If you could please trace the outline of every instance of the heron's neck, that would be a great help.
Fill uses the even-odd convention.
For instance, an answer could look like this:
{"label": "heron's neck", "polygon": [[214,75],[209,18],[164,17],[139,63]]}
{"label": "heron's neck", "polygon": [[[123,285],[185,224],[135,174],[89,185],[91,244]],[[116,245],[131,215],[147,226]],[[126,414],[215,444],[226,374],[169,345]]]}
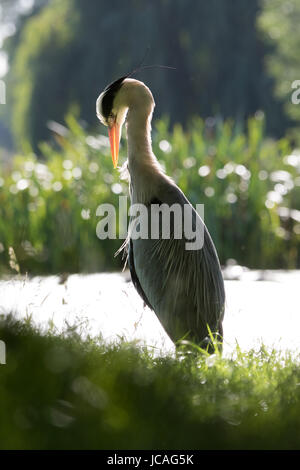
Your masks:
{"label": "heron's neck", "polygon": [[127,119],[128,158],[128,166],[131,182],[134,202],[147,202],[152,199],[157,181],[162,173],[160,166],[152,150],[151,135],[151,127],[152,113],[147,113],[143,108],[129,108]]}
{"label": "heron's neck", "polygon": [[152,152],[151,131],[151,125],[152,113],[148,114],[142,109],[135,108],[133,109],[129,109],[127,117],[127,128],[128,150],[128,158],[129,168],[135,169],[133,167],[147,165],[149,160],[156,159]]}

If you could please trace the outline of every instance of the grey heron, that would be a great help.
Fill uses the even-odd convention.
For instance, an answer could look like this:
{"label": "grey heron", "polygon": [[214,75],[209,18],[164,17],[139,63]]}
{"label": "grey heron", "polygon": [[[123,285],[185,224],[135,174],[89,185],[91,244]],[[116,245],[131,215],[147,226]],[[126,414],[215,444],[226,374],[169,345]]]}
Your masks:
{"label": "grey heron", "polygon": [[217,253],[209,233],[202,219],[173,180],[165,174],[152,150],[151,137],[151,122],[155,103],[150,89],[142,82],[125,76],[108,85],[99,96],[96,103],[96,113],[99,119],[108,129],[114,169],[117,167],[119,147],[122,126],[126,119],[128,150],[127,165],[131,204],[142,204],[149,209],[148,216],[150,221],[150,209],[153,204],[172,206],[176,204],[182,207],[187,206],[191,208],[193,227],[203,228],[203,246],[196,250],[187,250],[184,238],[174,237],[174,226],[169,239],[163,238],[160,233],[158,238],[139,239],[129,236],[127,242],[127,257],[133,283],[139,294],[147,306],[154,311],[168,335],[175,344],[182,339],[188,340],[201,345],[209,344],[210,332],[222,342],[223,333],[222,324],[224,315],[225,295],[223,278]]}

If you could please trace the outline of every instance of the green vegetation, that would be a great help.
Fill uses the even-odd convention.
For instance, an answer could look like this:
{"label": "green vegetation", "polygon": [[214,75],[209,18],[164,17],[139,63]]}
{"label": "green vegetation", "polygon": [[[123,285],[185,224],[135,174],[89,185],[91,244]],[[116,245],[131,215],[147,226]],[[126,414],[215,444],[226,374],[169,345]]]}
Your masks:
{"label": "green vegetation", "polygon": [[[12,98],[14,103],[12,116],[15,136],[21,148],[29,141],[37,142],[48,135],[46,124],[49,119],[56,119],[60,117],[63,109],[61,104],[69,98],[70,90],[69,84],[66,80],[65,69],[73,74],[68,58],[68,52],[76,18],[76,15],[72,15],[69,6],[66,2],[61,2],[59,16],[56,9],[46,9],[41,12],[39,20],[34,16],[31,21],[25,24],[23,35],[24,39],[18,47],[12,72],[15,78],[12,93]],[[45,100],[53,94],[47,106],[45,108]],[[42,64],[38,58],[39,53],[44,58]],[[63,64],[59,69],[58,63]]]}
{"label": "green vegetation", "polygon": [[[0,109],[0,273],[42,274],[115,270],[123,264],[121,257],[113,257],[123,241],[97,239],[96,228],[100,218],[96,214],[98,205],[108,202],[118,208],[119,196],[128,194],[127,184],[112,167],[108,138],[97,133],[104,131],[95,116],[95,100],[105,85],[135,68],[149,48],[145,63],[172,66],[177,70],[147,69],[135,75],[150,86],[157,104],[153,126],[153,148],[160,162],[194,205],[204,203],[206,221],[223,265],[230,259],[250,268],[300,268],[300,155],[298,130],[300,106],[291,105],[292,82],[299,79],[300,9],[298,0],[241,0],[200,2],[176,0],[153,2],[145,0],[34,0],[32,9],[23,14],[17,9],[27,4],[18,0],[2,0],[0,9],[1,31],[10,35],[0,47],[7,52],[10,66],[5,80],[7,104]],[[217,350],[211,357],[204,352],[189,354],[183,346],[176,357],[163,357],[152,354],[144,345],[121,342],[109,346],[100,339],[85,338],[80,327],[69,325],[62,335],[52,326],[41,334],[28,320],[22,323],[4,314],[0,319],[0,347],[6,344],[6,365],[0,365],[0,449],[300,449],[299,358],[261,347],[259,351],[241,352],[238,346],[232,358],[223,358]],[[120,164],[126,159],[126,143],[122,139]]]}
{"label": "green vegetation", "polygon": [[[299,154],[290,154],[291,150],[287,139],[274,141],[264,137],[264,126],[262,115],[249,120],[247,131],[243,132],[228,122],[204,122],[200,119],[192,120],[188,134],[178,124],[169,132],[167,120],[158,121],[155,126],[153,144],[155,153],[166,169],[194,204],[205,203],[205,220],[215,242],[223,264],[230,258],[236,259],[238,263],[255,268],[299,268],[299,249],[300,215],[296,208],[300,205]],[[122,244],[120,240],[99,240],[96,235],[97,224],[101,219],[95,215],[98,204],[113,203],[118,212],[119,196],[128,194],[127,182],[121,181],[119,172],[112,169],[108,137],[88,135],[72,116],[67,119],[69,130],[56,125],[57,146],[45,144],[41,146],[44,159],[39,161],[32,153],[14,158],[11,168],[0,170],[0,259],[2,270],[9,264],[9,246],[13,248],[22,273],[45,273],[112,270],[120,268],[122,261],[120,256],[115,259],[114,254]],[[121,164],[127,152],[123,145],[121,152]]]}
{"label": "green vegetation", "polygon": [[[258,23],[259,29],[263,32],[265,44],[269,44],[270,48],[267,55],[267,64],[269,73],[275,78],[275,93],[277,97],[285,103],[284,107],[287,115],[294,120],[295,124],[299,122],[300,114],[300,107],[292,103],[291,96],[293,91],[292,86],[293,82],[300,79],[300,65],[298,52],[300,47],[299,21],[300,17],[300,3],[296,0],[290,0],[286,1],[276,0],[262,0],[263,10],[261,15],[258,19]],[[299,129],[297,128],[293,130],[293,135],[298,139]],[[299,89],[299,85],[295,88]]]}
{"label": "green vegetation", "polygon": [[[257,27],[257,21],[264,9],[260,0],[194,2],[193,0],[167,0],[156,2],[145,0],[88,0],[38,0],[34,9],[18,21],[16,34],[6,44],[10,59],[11,69],[6,79],[10,107],[6,110],[18,149],[22,148],[28,140],[36,152],[39,142],[49,138],[48,121],[52,119],[61,122],[73,104],[80,106],[80,116],[91,129],[97,124],[94,111],[94,104],[97,96],[107,83],[135,69],[149,48],[146,64],[162,64],[176,67],[175,71],[155,69],[147,69],[136,76],[148,84],[156,97],[158,116],[166,112],[171,118],[172,124],[178,122],[183,124],[191,117],[199,114],[204,117],[219,115],[225,119],[229,117],[242,122],[261,108],[267,116],[268,134],[282,136],[289,123],[283,111],[282,97],[274,96],[274,80],[271,71],[266,70],[264,57],[275,49]],[[297,26],[290,37],[299,37]],[[298,47],[294,47],[294,53],[297,58]],[[278,19],[282,19],[280,5]]]}
{"label": "green vegetation", "polygon": [[[1,161],[0,178],[0,272],[4,272],[9,260],[9,247],[13,248],[21,272],[45,273],[110,270],[121,268],[121,259],[113,256],[121,244],[119,240],[99,241],[96,236],[96,208],[102,203],[118,204],[118,195],[128,194],[126,185],[112,169],[106,139],[97,135],[99,128],[95,113],[95,99],[107,83],[135,68],[150,46],[145,63],[175,66],[177,70],[147,69],[138,73],[137,77],[149,84],[156,101],[154,136],[154,150],[170,174],[193,203],[205,203],[205,220],[216,244],[223,265],[230,258],[251,268],[295,268],[300,266],[299,244],[300,224],[299,154],[296,150],[299,140],[297,127],[300,106],[291,105],[291,83],[298,79],[299,7],[297,1],[259,0],[198,2],[174,0],[151,2],[144,0],[116,1],[113,6],[109,0],[37,0],[26,14],[18,13],[16,0],[4,0],[1,13],[4,23],[14,22],[16,32],[3,45],[9,56],[10,69],[5,79],[8,106],[0,108],[0,135],[6,136],[8,126],[14,136],[14,144],[20,153],[6,167]],[[68,129],[60,128],[53,121],[62,123],[66,115]],[[160,118],[164,112],[169,118]]]}
{"label": "green vegetation", "polygon": [[209,357],[203,353],[196,359],[181,355],[177,358],[169,357],[155,357],[141,346],[125,343],[105,347],[100,340],[81,340],[75,329],[71,328],[58,337],[49,332],[42,335],[27,323],[18,323],[9,317],[0,321],[0,339],[6,343],[6,365],[0,365],[0,400],[5,406],[0,407],[0,449],[253,449],[300,449],[300,403],[299,394],[300,372],[299,363],[288,355],[284,356],[278,352],[268,352],[262,346],[259,352],[251,351],[243,353],[237,348],[234,359],[226,359],[217,354]]}

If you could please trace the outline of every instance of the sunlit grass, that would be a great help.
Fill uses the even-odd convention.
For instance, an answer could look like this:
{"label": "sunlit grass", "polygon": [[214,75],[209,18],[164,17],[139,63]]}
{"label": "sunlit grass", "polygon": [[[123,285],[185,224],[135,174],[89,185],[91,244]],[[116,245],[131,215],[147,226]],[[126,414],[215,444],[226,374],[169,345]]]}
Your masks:
{"label": "sunlit grass", "polygon": [[[265,137],[263,120],[259,117],[250,119],[247,128],[243,130],[229,121],[212,123],[196,117],[185,132],[179,124],[169,129],[168,120],[160,120],[153,125],[153,149],[160,162],[194,205],[204,203],[204,217],[217,249],[222,264],[233,257],[239,264],[253,268],[296,268],[299,263],[300,205],[300,153],[284,138],[276,141]],[[96,235],[96,228],[100,218],[96,216],[97,207],[104,203],[112,203],[118,212],[119,196],[128,195],[128,184],[120,179],[119,171],[113,170],[110,154],[108,137],[101,135],[90,135],[78,124],[73,116],[68,116],[67,121],[68,128],[52,123],[56,138],[56,145],[42,144],[40,157],[29,152],[25,155],[16,155],[8,168],[0,167],[0,270],[6,270],[9,263],[9,248],[13,247],[21,273],[91,272],[118,269],[122,266],[121,257],[113,257],[121,244],[122,240],[99,240]],[[126,138],[121,139],[120,164],[126,159]],[[117,233],[120,227],[117,219]]]}
{"label": "sunlit grass", "polygon": [[57,336],[50,332],[43,335],[32,326],[29,320],[20,324],[11,318],[2,318],[0,325],[0,339],[6,343],[6,365],[0,365],[0,422],[0,448],[51,449],[60,448],[165,449],[300,449],[300,443],[300,366],[297,358],[274,350],[269,352],[263,345],[258,351],[241,352],[238,347],[231,358],[225,358],[219,353],[209,356],[205,354],[187,355],[179,352],[177,357],[165,356],[154,356],[150,350],[136,344],[123,342],[108,346],[97,340],[88,339],[83,341],[74,327]]}

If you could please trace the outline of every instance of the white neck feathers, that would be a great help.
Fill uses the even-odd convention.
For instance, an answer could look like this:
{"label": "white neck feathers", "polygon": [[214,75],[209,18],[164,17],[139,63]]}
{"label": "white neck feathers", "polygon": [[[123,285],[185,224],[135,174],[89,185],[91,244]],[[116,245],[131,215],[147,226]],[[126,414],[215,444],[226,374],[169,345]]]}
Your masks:
{"label": "white neck feathers", "polygon": [[128,169],[130,174],[131,184],[131,194],[133,203],[148,203],[155,197],[159,183],[164,176],[162,169],[152,150],[151,133],[151,126],[152,112],[148,115],[140,108],[129,108],[127,119],[128,158]]}

